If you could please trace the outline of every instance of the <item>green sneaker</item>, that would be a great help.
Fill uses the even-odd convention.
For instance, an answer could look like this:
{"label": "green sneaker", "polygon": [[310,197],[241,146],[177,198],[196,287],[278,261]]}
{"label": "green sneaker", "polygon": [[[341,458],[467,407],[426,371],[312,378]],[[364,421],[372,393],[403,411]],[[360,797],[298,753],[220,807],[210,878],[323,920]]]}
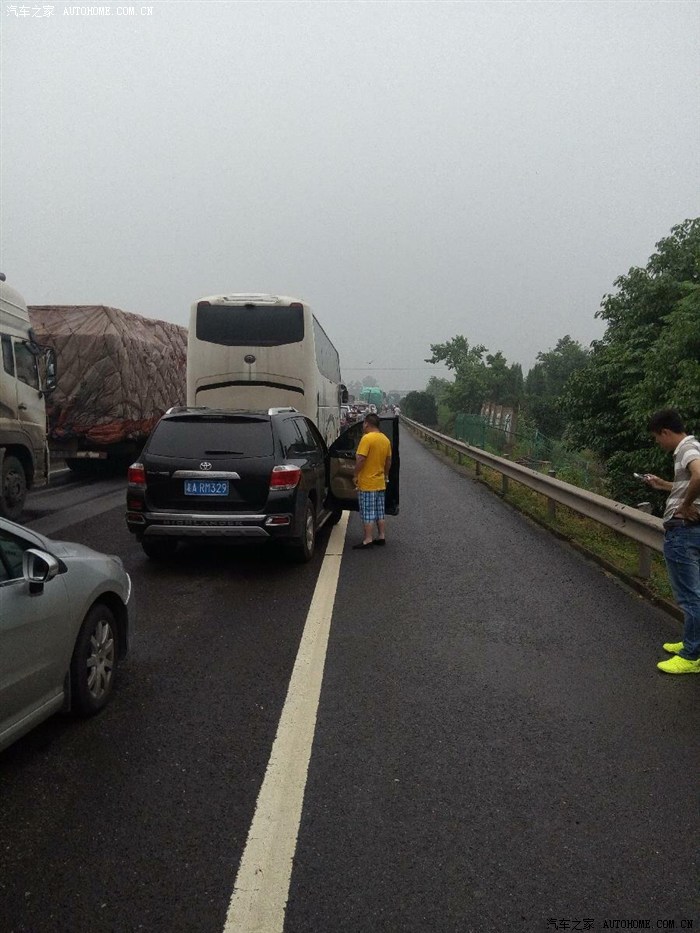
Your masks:
{"label": "green sneaker", "polygon": [[662,647],[667,652],[671,654],[679,654],[683,647],[684,643],[682,641],[677,643],[664,643]]}
{"label": "green sneaker", "polygon": [[700,673],[700,659],[696,660],[689,660],[677,655],[665,661],[657,663],[657,668],[666,673],[673,674],[679,674]]}

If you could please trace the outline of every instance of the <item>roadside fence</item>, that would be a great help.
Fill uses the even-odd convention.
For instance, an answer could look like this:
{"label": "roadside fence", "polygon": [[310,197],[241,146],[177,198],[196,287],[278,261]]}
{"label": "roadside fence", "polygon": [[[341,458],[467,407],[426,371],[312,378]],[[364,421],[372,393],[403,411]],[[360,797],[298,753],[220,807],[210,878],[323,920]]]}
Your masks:
{"label": "roadside fence", "polygon": [[562,442],[546,436],[535,427],[520,429],[515,433],[490,424],[482,415],[461,413],[456,415],[454,431],[455,438],[468,444],[514,460],[537,469],[556,471],[558,477],[574,484],[600,493],[604,492],[603,474],[601,468],[591,461],[566,449]]}

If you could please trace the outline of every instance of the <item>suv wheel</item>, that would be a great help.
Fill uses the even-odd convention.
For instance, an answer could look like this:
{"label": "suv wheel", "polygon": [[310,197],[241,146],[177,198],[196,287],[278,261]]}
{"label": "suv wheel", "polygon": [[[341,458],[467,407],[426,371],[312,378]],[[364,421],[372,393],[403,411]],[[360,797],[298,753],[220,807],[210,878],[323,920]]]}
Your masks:
{"label": "suv wheel", "polygon": [[166,560],[173,557],[176,552],[178,547],[178,543],[177,539],[171,538],[149,538],[141,541],[142,548],[147,557],[150,559],[158,561]]}
{"label": "suv wheel", "polygon": [[316,515],[313,503],[307,500],[304,518],[303,532],[301,537],[293,540],[291,547],[293,556],[296,561],[304,563],[310,561],[314,554],[316,538]]}

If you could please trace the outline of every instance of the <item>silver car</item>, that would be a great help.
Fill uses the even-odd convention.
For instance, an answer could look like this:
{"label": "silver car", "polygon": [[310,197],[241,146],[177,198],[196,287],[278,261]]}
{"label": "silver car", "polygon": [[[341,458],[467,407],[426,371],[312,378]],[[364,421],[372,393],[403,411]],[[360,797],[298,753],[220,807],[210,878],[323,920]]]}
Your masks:
{"label": "silver car", "polygon": [[118,557],[106,555],[77,544],[53,540],[0,517],[0,751],[54,712],[65,709],[88,717],[102,710],[112,694],[118,663],[127,655],[133,616],[130,579]]}

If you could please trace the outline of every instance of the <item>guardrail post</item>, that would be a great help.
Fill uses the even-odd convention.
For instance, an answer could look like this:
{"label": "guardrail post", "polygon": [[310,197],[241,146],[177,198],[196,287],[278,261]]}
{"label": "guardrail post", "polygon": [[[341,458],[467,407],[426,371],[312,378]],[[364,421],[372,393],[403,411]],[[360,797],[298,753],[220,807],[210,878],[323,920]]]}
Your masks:
{"label": "guardrail post", "polygon": [[476,461],[475,462],[475,475],[480,477],[481,473],[481,464],[478,460]]}
{"label": "guardrail post", "polygon": [[[649,579],[651,574],[652,553],[648,546],[638,543],[638,576],[642,579]],[[636,508],[648,514],[652,513],[652,505],[648,501],[637,504]]]}
{"label": "guardrail post", "polygon": [[[502,474],[502,492],[504,495],[508,493],[509,485],[509,478],[504,474]],[[507,456],[503,459],[509,459]]]}
{"label": "guardrail post", "polygon": [[[547,498],[547,512],[549,520],[556,520],[556,501],[551,498]],[[556,470],[547,470],[547,475],[553,478],[556,478]]]}

